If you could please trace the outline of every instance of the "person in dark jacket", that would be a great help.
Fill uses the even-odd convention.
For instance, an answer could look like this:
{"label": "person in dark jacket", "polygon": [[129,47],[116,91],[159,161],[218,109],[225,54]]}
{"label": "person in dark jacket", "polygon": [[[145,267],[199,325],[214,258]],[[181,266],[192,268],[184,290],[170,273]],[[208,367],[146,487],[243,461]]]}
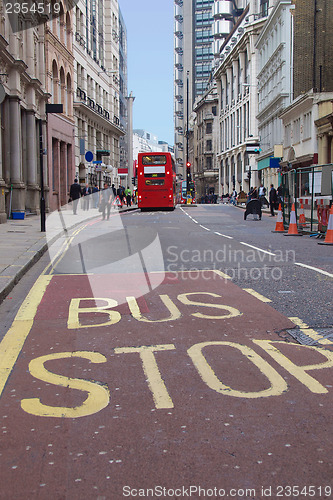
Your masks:
{"label": "person in dark jacket", "polygon": [[76,178],[70,188],[70,199],[72,200],[73,206],[73,213],[75,216],[77,212],[77,208],[80,196],[81,196],[81,188],[78,182],[78,179]]}
{"label": "person in dark jacket", "polygon": [[275,216],[274,210],[276,202],[277,202],[277,194],[276,190],[273,185],[272,183],[270,186],[269,199],[271,215],[269,216]]}

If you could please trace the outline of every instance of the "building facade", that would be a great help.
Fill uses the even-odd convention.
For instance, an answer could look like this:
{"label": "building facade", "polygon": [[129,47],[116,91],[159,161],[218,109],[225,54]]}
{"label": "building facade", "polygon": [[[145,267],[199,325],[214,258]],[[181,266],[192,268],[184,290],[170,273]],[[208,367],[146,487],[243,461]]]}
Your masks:
{"label": "building facade", "polygon": [[[119,117],[121,129],[127,132],[128,126],[128,82],[127,59],[127,32],[126,27],[120,8],[119,9],[119,34],[118,32],[119,40]],[[131,165],[129,154],[130,133],[126,133],[125,135],[120,137],[119,141],[120,149],[120,169],[125,168],[129,169]]]}
{"label": "building facade", "polygon": [[74,156],[75,142],[75,126],[73,110],[74,59],[73,52],[73,11],[68,9],[60,2],[60,15],[46,23],[45,29],[46,90],[50,97],[49,102],[53,104],[63,104],[63,114],[47,113],[47,178],[48,208],[52,211],[59,208],[67,203],[69,188],[73,181],[75,172]]}
{"label": "building facade", "polygon": [[194,161],[188,157],[188,136],[194,132],[190,127],[190,123],[193,119],[192,113],[195,100],[204,94],[212,80],[213,70],[219,55],[220,48],[245,7],[245,0],[175,0],[175,90],[174,94],[175,130],[175,152],[177,171],[185,175],[184,166],[187,161]]}
{"label": "building facade", "polygon": [[292,102],[292,79],[293,43],[293,17],[294,7],[291,0],[278,0],[271,11],[256,43],[256,49],[258,53],[258,112],[257,116],[260,152],[257,158],[257,164],[259,180],[268,189],[271,183],[276,187],[279,183],[280,156],[283,142],[283,127],[280,115]]}
{"label": "building facade", "polygon": [[[100,188],[104,182],[119,184],[118,170],[120,163],[120,138],[126,134],[120,121],[119,78],[120,53],[119,48],[119,15],[118,4],[116,0],[106,0],[97,2],[93,0],[79,0],[75,8],[74,32],[75,88],[74,112],[76,128],[75,163],[77,176],[81,184],[98,184]],[[85,156],[88,151],[94,156],[92,162],[87,161]]]}
{"label": "building facade", "polygon": [[[333,36],[329,20],[333,17],[333,4],[328,0],[292,0],[295,6],[293,18],[294,26],[293,49],[293,83],[292,87],[293,99],[291,103],[280,115],[284,131],[283,146],[283,157],[280,163],[282,171],[294,169],[298,178],[305,179],[301,169],[318,165],[326,165],[320,188],[320,194],[332,197],[332,166],[328,165],[332,163],[332,121],[331,116],[333,96],[333,65],[332,58],[326,55],[332,52]],[[305,187],[301,195],[309,194],[309,188]],[[303,180],[299,185],[304,186]]]}
{"label": "building facade", "polygon": [[266,19],[265,12],[257,12],[251,2],[244,11],[238,22],[222,46],[220,54],[220,64],[216,70],[214,76],[216,80],[219,102],[219,136],[217,156],[219,162],[220,186],[219,196],[231,192],[234,188],[239,192],[243,190],[247,192],[252,185],[258,185],[258,178],[256,157],[259,152],[259,141],[257,117],[258,98],[257,89],[257,77],[258,55],[255,45]]}
{"label": "building facade", "polygon": [[216,87],[212,86],[211,90],[208,90],[200,97],[195,101],[194,106],[195,117],[193,129],[193,146],[194,150],[193,157],[193,179],[195,183],[196,193],[199,198],[206,195],[219,193],[219,169],[217,157],[215,153],[217,149],[217,143],[219,119],[217,115],[218,105],[218,97]]}
{"label": "building facade", "polygon": [[[0,121],[1,125],[0,142],[0,222],[5,222],[13,211],[38,213],[40,204],[40,173],[39,120],[43,120],[43,136],[45,141],[46,136],[45,105],[48,100],[46,87],[45,46],[45,26],[42,21],[42,17],[38,14],[28,19],[23,16],[16,16],[10,20],[5,10],[5,4],[1,1],[0,8],[0,62],[1,74],[0,78],[5,92],[5,97],[0,106]],[[47,179],[46,168],[43,177]]]}

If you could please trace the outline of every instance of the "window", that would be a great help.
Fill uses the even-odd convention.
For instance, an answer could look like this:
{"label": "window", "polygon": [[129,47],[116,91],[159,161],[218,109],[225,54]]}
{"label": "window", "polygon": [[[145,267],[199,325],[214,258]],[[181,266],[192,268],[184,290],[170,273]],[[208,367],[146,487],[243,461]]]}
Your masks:
{"label": "window", "polygon": [[206,125],[206,134],[211,134],[212,132],[212,123],[210,122],[209,121]]}
{"label": "window", "polygon": [[292,146],[291,145],[291,125],[289,122],[289,124],[285,126],[284,135],[284,143],[286,147]]}
{"label": "window", "polygon": [[269,0],[260,0],[260,15],[263,17],[268,15],[268,8]]}
{"label": "window", "polygon": [[293,125],[293,143],[295,144],[300,142],[300,118],[296,119],[298,120],[294,120]]}
{"label": "window", "polygon": [[142,157],[142,164],[145,165],[165,165],[167,161],[167,160],[165,155],[146,155]]}
{"label": "window", "polygon": [[305,114],[304,115],[303,134],[303,138],[306,139],[311,137],[312,113],[311,111]]}

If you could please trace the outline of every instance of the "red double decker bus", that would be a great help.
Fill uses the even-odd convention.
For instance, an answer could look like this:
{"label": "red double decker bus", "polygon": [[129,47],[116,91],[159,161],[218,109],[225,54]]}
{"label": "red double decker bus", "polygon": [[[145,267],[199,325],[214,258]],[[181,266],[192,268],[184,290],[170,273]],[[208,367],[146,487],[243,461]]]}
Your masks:
{"label": "red double decker bus", "polygon": [[178,184],[177,193],[177,203],[180,204],[195,204],[196,200],[195,185],[193,181],[189,181],[189,191],[187,188],[187,181],[182,181]]}
{"label": "red double decker bus", "polygon": [[163,152],[154,152],[150,153],[138,153],[138,159],[137,172],[138,182],[137,186],[138,206],[141,210],[150,209],[166,209],[173,210],[176,205],[176,180],[175,163],[171,153]]}

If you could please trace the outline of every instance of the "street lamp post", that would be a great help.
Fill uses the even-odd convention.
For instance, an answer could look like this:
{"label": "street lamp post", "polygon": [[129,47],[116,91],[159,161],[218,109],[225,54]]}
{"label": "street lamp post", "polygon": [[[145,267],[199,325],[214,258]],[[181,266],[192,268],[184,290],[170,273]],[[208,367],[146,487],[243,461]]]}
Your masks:
{"label": "street lamp post", "polygon": [[191,164],[189,160],[189,71],[187,71],[186,92],[186,112],[187,116],[186,127],[186,180],[187,198],[189,198],[191,194],[190,192],[191,170]]}

